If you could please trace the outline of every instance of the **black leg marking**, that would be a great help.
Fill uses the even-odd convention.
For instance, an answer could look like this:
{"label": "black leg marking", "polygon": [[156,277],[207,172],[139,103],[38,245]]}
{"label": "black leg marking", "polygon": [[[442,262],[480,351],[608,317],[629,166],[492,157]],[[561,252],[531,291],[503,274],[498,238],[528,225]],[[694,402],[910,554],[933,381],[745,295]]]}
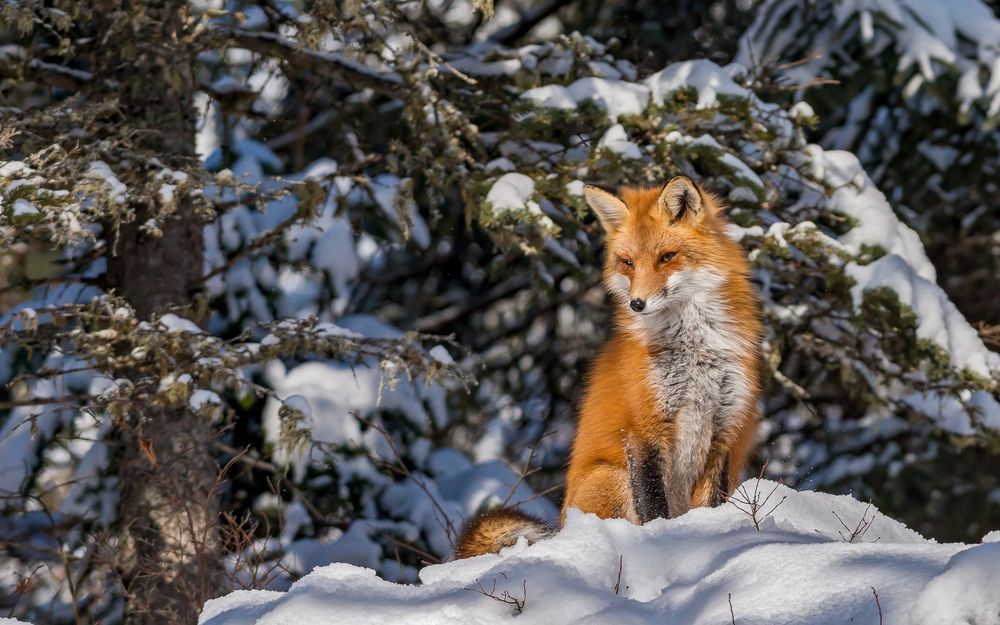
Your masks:
{"label": "black leg marking", "polygon": [[729,495],[729,460],[728,456],[723,456],[721,466],[718,475],[715,491],[711,503],[712,506],[717,506],[723,504]]}
{"label": "black leg marking", "polygon": [[629,473],[635,511],[641,523],[645,523],[657,517],[669,518],[669,512],[664,487],[664,463],[661,452],[650,445],[642,445],[628,454]]}

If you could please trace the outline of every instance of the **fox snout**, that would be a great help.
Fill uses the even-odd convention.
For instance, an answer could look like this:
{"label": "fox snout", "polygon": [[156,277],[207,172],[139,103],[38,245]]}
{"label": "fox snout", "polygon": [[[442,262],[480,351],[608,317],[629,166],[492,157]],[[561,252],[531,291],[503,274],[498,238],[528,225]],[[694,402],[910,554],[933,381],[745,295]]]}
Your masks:
{"label": "fox snout", "polygon": [[630,311],[639,314],[649,314],[660,311],[668,304],[668,298],[667,289],[665,288],[656,288],[650,291],[644,293],[640,291],[630,292],[625,301]]}
{"label": "fox snout", "polygon": [[666,303],[668,281],[663,274],[653,269],[638,265],[633,271],[631,276],[622,276],[625,288],[623,294],[624,303],[631,312],[645,314],[657,311]]}

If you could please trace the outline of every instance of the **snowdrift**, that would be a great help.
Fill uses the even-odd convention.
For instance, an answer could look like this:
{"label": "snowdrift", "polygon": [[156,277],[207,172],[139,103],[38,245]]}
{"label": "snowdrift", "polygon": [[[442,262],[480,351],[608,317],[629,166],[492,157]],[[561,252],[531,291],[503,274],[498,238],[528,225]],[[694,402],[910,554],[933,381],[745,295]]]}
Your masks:
{"label": "snowdrift", "polygon": [[696,509],[674,520],[657,520],[640,527],[621,520],[605,520],[571,511],[565,528],[554,537],[530,546],[521,543],[501,553],[423,568],[419,587],[380,580],[372,570],[341,563],[317,568],[294,584],[288,592],[239,591],[207,603],[199,621],[203,625],[233,625],[249,623],[348,624],[511,623],[552,625],[595,623],[705,625],[853,624],[858,625],[1000,625],[1000,532],[990,532],[979,545],[937,544],[849,496],[796,491],[768,480],[744,482],[729,504],[713,509]]}

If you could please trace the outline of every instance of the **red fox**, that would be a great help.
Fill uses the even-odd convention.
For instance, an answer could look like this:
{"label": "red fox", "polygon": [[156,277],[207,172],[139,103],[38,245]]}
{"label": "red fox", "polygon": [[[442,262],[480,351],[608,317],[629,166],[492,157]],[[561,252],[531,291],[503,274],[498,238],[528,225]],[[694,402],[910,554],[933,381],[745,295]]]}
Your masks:
{"label": "red fox", "polygon": [[[756,439],[759,411],[762,323],[759,304],[750,280],[750,270],[742,247],[728,236],[719,200],[682,175],[658,187],[623,187],[613,191],[586,185],[584,195],[606,232],[605,286],[615,307],[616,331],[604,346],[591,369],[581,405],[569,466],[561,522],[570,506],[606,518],[623,518],[635,523],[677,516],[696,506],[718,505],[735,487]],[[530,543],[553,533],[543,522],[515,510],[499,510],[471,521],[459,539],[457,558],[495,552],[524,536]]]}

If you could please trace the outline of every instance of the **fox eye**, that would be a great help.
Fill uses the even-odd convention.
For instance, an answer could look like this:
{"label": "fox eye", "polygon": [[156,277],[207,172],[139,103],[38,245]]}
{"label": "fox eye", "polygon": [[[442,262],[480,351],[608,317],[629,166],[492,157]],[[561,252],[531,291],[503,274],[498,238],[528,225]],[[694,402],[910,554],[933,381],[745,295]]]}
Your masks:
{"label": "fox eye", "polygon": [[676,255],[676,252],[668,252],[663,254],[662,254],[659,260],[661,264],[670,262]]}
{"label": "fox eye", "polygon": [[628,267],[633,267],[634,263],[632,259],[626,258],[619,258],[620,262],[624,264]]}

